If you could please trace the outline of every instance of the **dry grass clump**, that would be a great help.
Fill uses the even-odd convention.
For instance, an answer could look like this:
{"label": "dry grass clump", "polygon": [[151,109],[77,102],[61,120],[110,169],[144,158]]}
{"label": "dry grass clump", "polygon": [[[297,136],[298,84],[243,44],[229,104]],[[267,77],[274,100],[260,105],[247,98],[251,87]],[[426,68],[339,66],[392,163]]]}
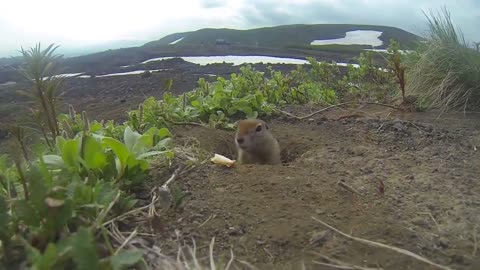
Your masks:
{"label": "dry grass clump", "polygon": [[415,64],[409,69],[408,76],[409,79],[408,90],[419,97],[419,106],[425,109],[439,109],[443,111],[451,109],[464,109],[478,107],[480,104],[480,53],[469,46],[460,30],[455,27],[451,21],[450,14],[446,8],[443,8],[441,12],[436,13],[430,12],[430,16],[426,15],[428,27],[429,27],[427,40],[419,46],[417,53],[413,54]]}

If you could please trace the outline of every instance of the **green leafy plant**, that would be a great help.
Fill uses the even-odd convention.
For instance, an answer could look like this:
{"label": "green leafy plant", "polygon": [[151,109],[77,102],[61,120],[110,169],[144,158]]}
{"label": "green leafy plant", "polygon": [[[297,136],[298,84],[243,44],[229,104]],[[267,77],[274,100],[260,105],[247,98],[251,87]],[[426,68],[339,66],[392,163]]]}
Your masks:
{"label": "green leafy plant", "polygon": [[348,65],[348,71],[342,80],[342,85],[346,86],[349,93],[354,95],[356,98],[377,101],[383,101],[396,94],[396,90],[393,72],[389,70],[384,69],[375,63],[374,58],[375,53],[371,51],[361,53],[358,57],[355,58],[359,66]]}
{"label": "green leafy plant", "polygon": [[[154,127],[162,128],[175,124],[180,124],[197,122],[206,123],[213,127],[232,127],[231,120],[241,118],[255,118],[261,116],[267,116],[273,113],[276,106],[284,104],[324,103],[332,104],[338,101],[335,91],[331,87],[335,86],[333,78],[334,69],[323,70],[331,67],[323,64],[310,73],[305,73],[300,70],[292,75],[284,75],[280,72],[269,69],[270,79],[266,78],[263,72],[256,71],[249,66],[241,67],[241,74],[232,74],[230,80],[220,77],[214,82],[209,83],[201,77],[198,82],[198,87],[177,97],[167,92],[163,94],[163,99],[158,101],[153,98],[146,99],[141,107],[137,110],[130,112],[128,124],[138,130]],[[303,76],[310,79],[304,81],[297,80]],[[325,78],[329,79],[326,84]]]}
{"label": "green leafy plant", "polygon": [[40,44],[37,45],[29,50],[20,49],[25,61],[24,67],[22,68],[21,72],[29,82],[33,84],[33,90],[31,93],[23,92],[37,102],[38,110],[32,110],[39,126],[43,129],[47,127],[51,137],[47,137],[46,131],[44,134],[45,139],[48,145],[52,148],[54,143],[54,138],[60,135],[57,118],[57,90],[62,82],[61,78],[53,77],[54,72],[57,71],[57,64],[61,57],[61,55],[55,55],[54,52],[59,46],[54,47],[54,44],[49,45],[46,49],[42,50]]}
{"label": "green leafy plant", "polygon": [[393,71],[396,77],[396,81],[398,84],[400,88],[402,96],[403,101],[405,101],[405,94],[406,80],[405,75],[406,67],[402,62],[402,56],[400,52],[400,47],[398,43],[394,39],[390,39],[390,44],[387,50],[389,54],[388,59],[388,64],[389,66]]}

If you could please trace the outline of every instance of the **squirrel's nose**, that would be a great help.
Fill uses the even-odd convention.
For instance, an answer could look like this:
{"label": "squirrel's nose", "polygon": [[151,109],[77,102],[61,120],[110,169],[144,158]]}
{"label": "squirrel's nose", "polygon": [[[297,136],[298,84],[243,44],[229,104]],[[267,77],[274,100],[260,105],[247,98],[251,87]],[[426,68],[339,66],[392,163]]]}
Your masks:
{"label": "squirrel's nose", "polygon": [[237,141],[240,145],[241,144],[244,142],[244,139],[242,138],[238,138]]}

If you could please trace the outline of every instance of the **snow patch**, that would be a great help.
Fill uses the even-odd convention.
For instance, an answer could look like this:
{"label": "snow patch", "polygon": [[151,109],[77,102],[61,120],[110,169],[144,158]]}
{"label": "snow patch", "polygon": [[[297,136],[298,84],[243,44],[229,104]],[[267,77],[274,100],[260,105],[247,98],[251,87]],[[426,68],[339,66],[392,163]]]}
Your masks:
{"label": "snow patch", "polygon": [[[363,49],[365,50],[378,52],[387,53],[389,52],[385,49]],[[402,54],[405,54],[414,52],[414,50],[400,50],[398,51]]]}
{"label": "snow patch", "polygon": [[[95,75],[95,77],[103,77],[120,76],[130,75],[141,74],[143,73],[147,70],[136,70],[134,71],[124,72],[118,73],[114,73],[99,75]],[[150,72],[154,72],[166,70],[168,69],[156,69],[154,70],[150,70]],[[89,78],[92,76],[88,75],[81,75],[83,76],[79,76],[79,78]]]}
{"label": "snow patch", "polygon": [[[52,78],[67,77],[74,77],[82,74],[85,72],[81,72],[79,73],[71,73],[59,74],[51,76]],[[43,77],[42,80],[48,79],[48,77]]]}
{"label": "snow patch", "polygon": [[357,30],[355,31],[350,31],[346,32],[346,36],[344,38],[334,39],[319,40],[315,40],[310,43],[312,45],[330,45],[334,44],[341,45],[369,45],[374,47],[381,46],[384,42],[378,38],[383,34],[379,31],[365,30]]}
{"label": "snow patch", "polygon": [[179,42],[185,38],[183,37],[181,38],[180,38],[174,41],[169,43],[171,45],[175,44]]}
{"label": "snow patch", "polygon": [[14,85],[17,83],[14,81],[7,81],[7,82],[0,84],[0,86],[7,86]]}

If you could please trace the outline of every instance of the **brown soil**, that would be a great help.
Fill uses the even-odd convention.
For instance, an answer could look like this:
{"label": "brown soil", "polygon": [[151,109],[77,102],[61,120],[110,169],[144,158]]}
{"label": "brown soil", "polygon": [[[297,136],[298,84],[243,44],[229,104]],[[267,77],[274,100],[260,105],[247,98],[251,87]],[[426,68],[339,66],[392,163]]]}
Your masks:
{"label": "brown soil", "polygon": [[[162,250],[176,252],[175,229],[187,243],[194,237],[198,247],[206,247],[212,237],[216,237],[215,254],[228,254],[231,247],[237,258],[247,261],[262,269],[300,269],[300,261],[304,261],[309,269],[321,269],[318,265],[311,267],[313,260],[321,261],[320,254],[365,267],[381,267],[385,269],[435,269],[408,257],[348,240],[336,234],[331,234],[311,217],[315,217],[355,236],[403,248],[455,269],[480,269],[480,252],[476,250],[480,225],[480,186],[477,181],[480,170],[480,122],[477,114],[472,117],[448,114],[435,121],[436,115],[409,113],[399,115],[377,108],[346,111],[334,111],[303,121],[295,121],[284,119],[268,119],[283,149],[284,166],[239,166],[228,168],[212,165],[201,166],[176,180],[188,195],[182,209],[161,218],[164,226],[156,228]],[[144,80],[138,75],[90,79],[69,79],[62,91],[63,102],[74,104],[77,111],[86,110],[93,119],[124,119],[126,110],[134,108],[147,96],[162,97],[164,79],[174,78],[173,93],[180,93],[193,88],[198,78],[212,71],[207,68],[201,72],[159,72]],[[211,155],[218,153],[235,159],[233,132],[195,127],[178,127],[174,132],[179,142],[190,137],[197,139],[201,147]],[[17,85],[0,88],[0,122],[14,121],[28,103],[14,92],[23,86]],[[338,186],[337,181],[343,181],[360,192],[363,196],[356,195]],[[305,109],[291,108],[291,112],[300,115],[308,113]],[[162,175],[157,177],[159,184],[170,176]],[[380,182],[384,184],[384,194],[380,192]],[[5,150],[0,137],[0,152]]]}
{"label": "brown soil", "polygon": [[[426,114],[391,114],[387,121],[388,111],[376,108],[362,111],[358,118],[358,111],[335,111],[304,121],[295,121],[284,119],[269,119],[271,126],[282,147],[283,166],[246,165],[229,168],[210,164],[182,176],[176,180],[188,194],[183,208],[162,218],[163,227],[157,231],[161,236],[162,250],[171,250],[175,255],[175,229],[188,244],[194,238],[198,247],[206,247],[215,236],[215,254],[228,256],[231,247],[237,259],[244,260],[262,269],[300,269],[302,260],[309,269],[331,269],[312,264],[312,260],[323,261],[319,254],[358,266],[388,269],[437,269],[404,255],[349,240],[329,230],[311,218],[317,218],[341,230],[354,236],[402,248],[454,269],[480,269],[480,251],[476,251],[475,229],[478,235],[480,220],[480,186],[477,181],[480,170],[480,137],[478,116],[470,117],[449,115],[457,120],[435,121],[434,116]],[[219,153],[234,159],[233,132],[196,127],[182,127],[175,130],[179,142],[191,136],[200,142],[200,146],[211,154]],[[342,180],[363,195],[357,195],[337,185]],[[382,194],[380,182],[385,186]]]}

